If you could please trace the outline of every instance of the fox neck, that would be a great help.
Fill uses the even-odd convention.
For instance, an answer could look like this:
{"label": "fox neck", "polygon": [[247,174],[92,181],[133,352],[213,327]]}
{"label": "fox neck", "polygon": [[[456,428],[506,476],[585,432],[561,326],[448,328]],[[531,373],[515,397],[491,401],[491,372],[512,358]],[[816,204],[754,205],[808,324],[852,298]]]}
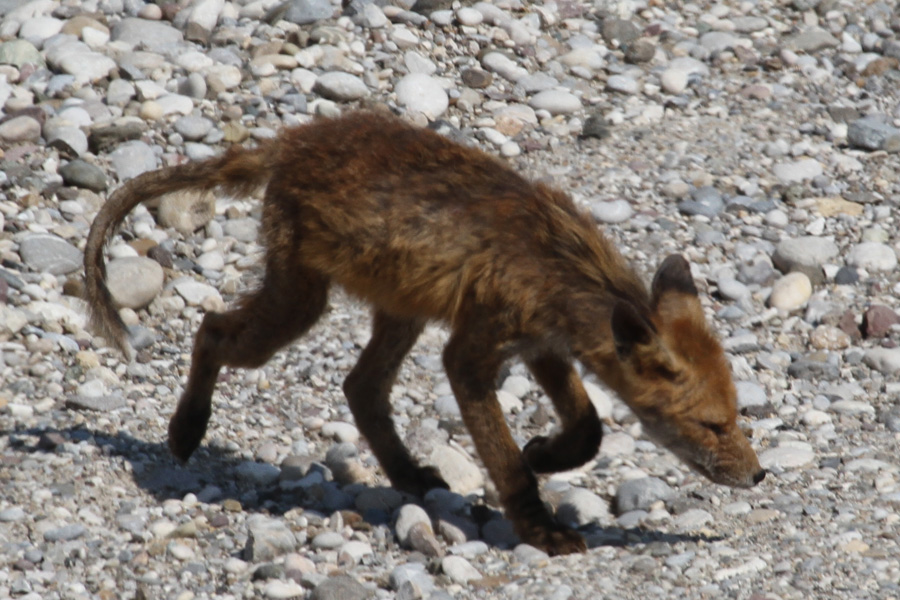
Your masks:
{"label": "fox neck", "polygon": [[[572,294],[568,297],[566,313],[568,319],[566,325],[572,355],[630,406],[633,393],[630,380],[625,371],[625,366],[617,352],[611,326],[613,307],[616,302],[622,300],[643,307],[648,307],[648,301],[646,297],[635,296],[624,298],[604,290],[600,293]],[[644,308],[648,315],[650,308]]]}

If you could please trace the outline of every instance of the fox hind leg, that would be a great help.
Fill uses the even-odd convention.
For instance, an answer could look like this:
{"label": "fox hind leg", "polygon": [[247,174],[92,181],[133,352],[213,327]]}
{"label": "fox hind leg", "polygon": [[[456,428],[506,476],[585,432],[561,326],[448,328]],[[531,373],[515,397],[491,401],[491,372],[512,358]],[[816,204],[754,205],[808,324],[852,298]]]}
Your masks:
{"label": "fox hind leg", "polygon": [[169,449],[180,461],[186,461],[202,442],[211,413],[211,398],[219,371],[223,366],[255,368],[265,364],[275,352],[301,335],[318,320],[326,305],[329,279],[315,271],[272,264],[269,260],[262,288],[242,299],[238,308],[224,313],[211,312],[206,314],[195,337],[190,373],[187,384],[169,425]]}

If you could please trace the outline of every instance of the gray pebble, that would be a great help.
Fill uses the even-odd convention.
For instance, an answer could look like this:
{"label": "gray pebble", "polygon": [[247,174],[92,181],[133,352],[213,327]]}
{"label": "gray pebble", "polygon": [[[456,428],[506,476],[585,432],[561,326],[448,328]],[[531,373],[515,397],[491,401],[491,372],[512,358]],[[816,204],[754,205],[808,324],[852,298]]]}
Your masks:
{"label": "gray pebble", "polygon": [[83,260],[82,253],[68,242],[52,234],[37,233],[26,236],[20,243],[19,252],[26,265],[34,271],[59,275],[70,273],[80,268]]}
{"label": "gray pebble", "polygon": [[660,501],[666,502],[674,496],[674,492],[671,487],[662,480],[655,477],[645,477],[628,480],[621,484],[616,493],[616,510],[619,515],[632,511],[648,509],[654,503]]}

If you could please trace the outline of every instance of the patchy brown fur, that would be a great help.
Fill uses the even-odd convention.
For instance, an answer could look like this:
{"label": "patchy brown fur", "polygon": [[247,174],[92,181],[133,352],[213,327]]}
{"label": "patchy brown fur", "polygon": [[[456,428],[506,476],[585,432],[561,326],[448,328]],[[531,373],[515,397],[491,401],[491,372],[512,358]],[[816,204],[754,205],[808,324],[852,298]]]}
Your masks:
{"label": "patchy brown fur", "polygon": [[[447,485],[433,469],[417,465],[399,438],[390,417],[389,394],[400,364],[429,319],[442,321],[452,328],[443,361],[465,423],[499,493],[502,504],[522,539],[555,554],[584,550],[584,541],[576,532],[555,523],[540,500],[535,472],[553,472],[583,465],[597,453],[601,437],[600,421],[571,363],[576,358],[629,403],[649,431],[709,479],[729,485],[750,487],[764,476],[750,445],[737,426],[735,392],[723,352],[705,322],[687,263],[677,255],[663,262],[650,292],[610,243],[564,193],[524,179],[499,160],[380,113],[356,113],[287,130],[258,149],[232,149],[222,157],[145,174],[124,185],[103,208],[92,226],[85,255],[87,295],[98,331],[124,350],[127,335],[106,287],[102,251],[104,241],[137,203],[180,189],[216,189],[241,194],[265,186],[261,232],[266,248],[264,284],[229,313],[207,313],[197,334],[189,380],[169,427],[169,446],[178,459],[187,460],[205,435],[216,377],[222,366],[257,367],[312,326],[324,309],[329,285],[334,282],[374,305],[373,336],[343,386],[356,421],[394,487],[416,493]],[[558,411],[563,430],[553,437],[537,437],[521,451],[508,430],[493,388],[503,361],[520,354]]]}

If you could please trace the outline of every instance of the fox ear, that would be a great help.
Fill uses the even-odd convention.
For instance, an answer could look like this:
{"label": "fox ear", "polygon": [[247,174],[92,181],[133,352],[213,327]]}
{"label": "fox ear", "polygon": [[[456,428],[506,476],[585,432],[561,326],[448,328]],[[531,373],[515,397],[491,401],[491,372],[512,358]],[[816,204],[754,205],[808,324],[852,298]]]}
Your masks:
{"label": "fox ear", "polygon": [[670,292],[674,292],[697,297],[698,292],[692,276],[689,263],[680,254],[674,254],[667,257],[660,265],[653,279],[651,287],[652,295],[652,303],[655,307],[663,295]]}
{"label": "fox ear", "polygon": [[656,337],[656,330],[653,324],[638,312],[632,304],[622,301],[615,303],[611,316],[611,327],[617,353],[622,361],[633,355],[636,348],[642,346],[649,346]]}
{"label": "fox ear", "polygon": [[668,377],[674,377],[676,370],[669,351],[658,335],[657,329],[651,321],[643,315],[630,303],[620,301],[614,306],[611,317],[611,327],[617,355],[621,361],[630,363],[637,372],[649,375]]}

